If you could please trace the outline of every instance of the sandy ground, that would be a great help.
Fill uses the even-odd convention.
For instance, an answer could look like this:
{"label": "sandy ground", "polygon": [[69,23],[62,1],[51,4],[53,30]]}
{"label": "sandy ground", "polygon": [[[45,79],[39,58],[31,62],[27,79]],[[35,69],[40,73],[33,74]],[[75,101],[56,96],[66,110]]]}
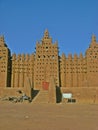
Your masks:
{"label": "sandy ground", "polygon": [[72,104],[42,104],[24,103],[18,103],[18,104],[6,102],[0,102],[0,130],[98,130],[98,105],[88,104],[90,105]]}

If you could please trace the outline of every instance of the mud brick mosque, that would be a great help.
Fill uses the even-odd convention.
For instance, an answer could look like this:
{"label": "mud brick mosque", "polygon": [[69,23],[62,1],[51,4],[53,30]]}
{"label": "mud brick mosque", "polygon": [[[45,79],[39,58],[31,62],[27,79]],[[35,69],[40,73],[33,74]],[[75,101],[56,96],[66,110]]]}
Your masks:
{"label": "mud brick mosque", "polygon": [[21,90],[23,91],[32,98],[32,102],[40,102],[46,103],[51,102],[53,103],[62,102],[63,98],[62,97],[63,94],[72,94],[72,98],[76,100],[76,103],[98,103],[98,44],[96,40],[96,37],[93,35],[91,39],[91,42],[88,48],[85,52],[85,56],[81,53],[80,55],[74,54],[75,55],[70,54],[66,57],[67,56],[63,53],[60,57],[59,55],[59,51],[58,44],[57,42],[53,43],[52,44],[52,39],[49,35],[49,34],[48,30],[45,30],[43,37],[41,41],[36,43],[36,52],[29,55],[30,54],[17,54],[19,55],[13,54],[11,55],[10,49],[8,48],[6,42],[5,44],[4,36],[0,36],[0,97],[7,95],[8,96],[13,95],[17,95],[17,90]]}

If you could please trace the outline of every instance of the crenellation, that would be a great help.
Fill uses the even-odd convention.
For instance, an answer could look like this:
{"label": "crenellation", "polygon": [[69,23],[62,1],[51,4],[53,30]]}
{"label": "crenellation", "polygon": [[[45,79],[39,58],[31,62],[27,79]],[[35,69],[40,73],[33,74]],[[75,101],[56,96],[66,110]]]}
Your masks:
{"label": "crenellation", "polygon": [[79,56],[80,60],[83,60],[83,54],[81,52]]}
{"label": "crenellation", "polygon": [[12,54],[12,60],[15,61],[16,59],[16,54],[14,54],[16,53]]}
{"label": "crenellation", "polygon": [[77,60],[78,59],[78,55],[76,54],[74,54],[74,60]]}
{"label": "crenellation", "polygon": [[71,60],[72,60],[72,54],[68,54],[68,59]]}
{"label": "crenellation", "polygon": [[25,54],[21,54],[21,61],[24,62],[25,58]]}
{"label": "crenellation", "polygon": [[29,59],[29,54],[26,54],[25,57],[25,61],[27,61],[28,63]]}

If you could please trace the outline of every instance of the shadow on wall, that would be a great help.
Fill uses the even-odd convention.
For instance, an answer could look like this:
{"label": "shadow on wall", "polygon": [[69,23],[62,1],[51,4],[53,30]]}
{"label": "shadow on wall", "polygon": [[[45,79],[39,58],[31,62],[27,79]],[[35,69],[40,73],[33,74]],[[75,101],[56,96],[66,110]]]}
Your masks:
{"label": "shadow on wall", "polygon": [[[60,103],[62,100],[62,95],[60,87],[56,86],[56,103]],[[34,90],[32,87],[31,92],[31,98],[32,100],[36,97],[40,90]]]}
{"label": "shadow on wall", "polygon": [[32,87],[31,89],[31,98],[32,100],[36,97],[39,92],[39,90],[34,90]]}
{"label": "shadow on wall", "polygon": [[62,100],[62,95],[60,87],[56,86],[56,103],[60,103]]}

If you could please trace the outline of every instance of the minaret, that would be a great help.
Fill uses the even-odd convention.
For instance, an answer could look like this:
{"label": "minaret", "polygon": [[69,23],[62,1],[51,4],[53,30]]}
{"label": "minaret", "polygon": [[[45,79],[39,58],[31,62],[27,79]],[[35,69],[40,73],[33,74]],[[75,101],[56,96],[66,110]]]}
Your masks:
{"label": "minaret", "polygon": [[38,44],[37,42],[36,47],[36,52],[35,57],[36,57],[35,61],[34,76],[34,89],[36,89],[41,90],[43,86],[43,84],[47,82],[49,83],[50,81],[51,76],[53,76],[53,77],[56,81],[56,86],[59,86],[59,66],[58,51],[58,44],[56,43],[52,43],[52,39],[49,35],[49,33],[47,29],[46,29],[44,33],[43,37],[41,41],[42,42]]}
{"label": "minaret", "polygon": [[11,72],[10,67],[10,63],[11,65],[10,61],[10,57],[11,57],[9,48],[7,46],[4,39],[4,36],[0,36],[0,87],[10,87],[10,75],[11,77],[10,72],[11,74],[10,70]]}

